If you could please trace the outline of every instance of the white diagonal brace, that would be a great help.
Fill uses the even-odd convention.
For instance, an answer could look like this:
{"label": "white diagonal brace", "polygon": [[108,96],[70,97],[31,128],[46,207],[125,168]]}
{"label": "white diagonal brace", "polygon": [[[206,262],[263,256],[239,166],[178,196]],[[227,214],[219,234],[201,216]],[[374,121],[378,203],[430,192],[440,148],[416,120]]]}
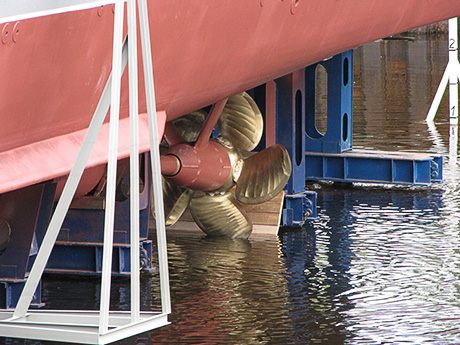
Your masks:
{"label": "white diagonal brace", "polygon": [[128,36],[130,38],[128,46],[129,64],[128,68],[129,78],[129,99],[130,133],[130,247],[131,301],[131,322],[138,322],[140,317],[140,274],[139,269],[140,265],[139,234],[140,229],[139,212],[139,132],[138,109],[138,76],[137,39],[136,10],[136,0],[128,0],[127,8]]}
{"label": "white diagonal brace", "polygon": [[155,94],[153,75],[152,57],[150,41],[150,35],[148,17],[148,10],[146,0],[139,0],[138,4],[139,8],[139,12],[140,32],[142,48],[145,86],[147,109],[149,124],[151,161],[152,169],[152,180],[156,220],[157,242],[159,263],[160,287],[162,306],[162,312],[168,314],[171,312],[169,281],[167,253],[167,248],[163,199],[162,183],[159,148],[159,141],[157,129]]}
{"label": "white diagonal brace", "polygon": [[110,113],[110,124],[107,173],[106,194],[106,201],[104,230],[101,288],[100,307],[100,316],[99,333],[103,334],[107,333],[108,329],[110,302],[110,294],[112,267],[113,241],[115,202],[117,160],[118,150],[119,114],[120,106],[122,50],[123,26],[123,19],[124,5],[122,0],[117,0],[115,4],[115,16],[113,41],[112,74],[111,104]]}
{"label": "white diagonal brace", "polygon": [[426,121],[431,122],[434,120],[436,114],[449,81],[450,69],[448,64],[445,70],[441,80],[430,108],[426,118]]}

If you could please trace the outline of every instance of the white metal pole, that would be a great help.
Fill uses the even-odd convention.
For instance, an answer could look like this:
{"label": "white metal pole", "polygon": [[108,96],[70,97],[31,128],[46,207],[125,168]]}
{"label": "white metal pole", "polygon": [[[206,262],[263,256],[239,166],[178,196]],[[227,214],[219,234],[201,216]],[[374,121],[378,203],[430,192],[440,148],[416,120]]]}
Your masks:
{"label": "white metal pole", "polygon": [[168,314],[171,312],[169,281],[167,253],[167,247],[164,212],[162,183],[159,148],[159,141],[157,129],[156,107],[151,48],[150,43],[150,35],[148,17],[148,9],[146,0],[139,0],[138,4],[139,8],[139,15],[143,61],[147,109],[149,124],[151,163],[152,167],[152,179],[155,209],[157,238],[159,264],[160,284],[162,307],[162,312]]}
{"label": "white metal pole", "polygon": [[450,65],[448,64],[445,70],[438,88],[433,101],[431,105],[428,113],[426,119],[427,122],[433,122],[436,114],[438,110],[440,104],[444,93],[448,84],[450,75],[449,68]]}
{"label": "white metal pole", "polygon": [[103,256],[102,263],[102,279],[101,286],[100,315],[99,334],[107,333],[108,329],[110,301],[110,291],[112,267],[113,241],[114,217],[116,182],[116,175],[118,147],[119,114],[120,104],[122,48],[123,28],[123,20],[124,4],[122,0],[116,0],[115,5],[115,13],[113,45],[112,74],[113,72],[111,98],[109,143],[108,160],[106,194],[106,203],[104,229]]}
{"label": "white metal pole", "polygon": [[458,125],[458,83],[456,75],[455,76],[455,82],[450,81],[454,78],[449,78],[450,82],[449,83],[449,100],[450,124],[453,125]]}
{"label": "white metal pole", "polygon": [[[30,272],[24,288],[12,317],[16,318],[25,316],[35,293],[57,237],[70,205],[94,145],[110,106],[110,97],[112,85],[112,73],[108,79],[92,119],[73,167],[70,173],[48,227],[33,266]],[[123,47],[123,60],[120,73],[122,73],[127,63],[127,53],[126,44]]]}
{"label": "white metal pole", "polygon": [[457,17],[449,19],[449,62],[450,66],[449,71],[449,107],[450,125],[458,125],[458,79],[457,74],[454,67],[456,62],[458,63],[458,32]]}
{"label": "white metal pole", "polygon": [[136,0],[128,0],[127,7],[128,26],[129,82],[130,141],[130,241],[131,291],[131,322],[138,322],[140,318],[140,276],[139,269],[140,265],[139,252],[139,186],[139,143],[138,96],[137,40],[136,9]]}

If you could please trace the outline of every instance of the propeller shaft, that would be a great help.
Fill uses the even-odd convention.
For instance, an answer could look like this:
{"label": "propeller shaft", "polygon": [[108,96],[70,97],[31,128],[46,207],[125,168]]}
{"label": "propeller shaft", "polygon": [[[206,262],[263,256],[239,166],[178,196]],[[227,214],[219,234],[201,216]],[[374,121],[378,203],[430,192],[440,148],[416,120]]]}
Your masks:
{"label": "propeller shaft", "polygon": [[173,176],[177,174],[180,170],[181,165],[180,161],[176,156],[172,155],[166,155],[160,157],[161,167],[161,171],[162,175],[169,176]]}
{"label": "propeller shaft", "polygon": [[186,143],[175,145],[169,149],[166,156],[162,156],[162,174],[163,172],[163,158],[170,156],[174,157],[179,161],[180,165],[179,171],[172,176],[164,176],[169,180],[179,186],[188,188],[197,191],[215,191],[224,185],[230,177],[231,173],[231,161],[227,150],[219,144],[213,141],[209,141],[208,145],[202,146],[198,148]]}

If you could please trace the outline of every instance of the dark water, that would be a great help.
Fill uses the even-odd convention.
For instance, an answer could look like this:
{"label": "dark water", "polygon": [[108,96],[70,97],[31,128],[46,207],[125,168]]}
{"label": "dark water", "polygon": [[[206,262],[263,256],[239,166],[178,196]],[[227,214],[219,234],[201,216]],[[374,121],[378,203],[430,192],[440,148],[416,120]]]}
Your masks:
{"label": "dark water", "polygon": [[[445,155],[445,182],[430,188],[416,188],[367,185],[356,185],[350,188],[335,188],[329,185],[311,184],[309,188],[318,191],[319,219],[298,230],[283,229],[278,237],[256,238],[246,241],[208,239],[197,236],[170,235],[168,239],[172,304],[171,325],[122,341],[118,344],[460,344],[460,294],[459,175],[457,165],[457,149],[453,148],[449,155],[449,129],[446,99],[436,117],[436,127],[429,129],[424,120],[447,62],[447,42],[442,38],[428,38],[421,36],[413,40],[395,40],[372,43],[355,51],[354,126],[354,147],[383,150],[429,151]],[[49,308],[98,308],[98,281],[89,279],[68,279],[46,277],[43,298]],[[142,278],[143,304],[145,309],[157,310],[159,303],[156,273]],[[112,299],[114,308],[126,308],[129,304],[129,283],[125,280],[115,280]],[[2,340],[2,344],[49,344],[45,342],[16,340]]]}

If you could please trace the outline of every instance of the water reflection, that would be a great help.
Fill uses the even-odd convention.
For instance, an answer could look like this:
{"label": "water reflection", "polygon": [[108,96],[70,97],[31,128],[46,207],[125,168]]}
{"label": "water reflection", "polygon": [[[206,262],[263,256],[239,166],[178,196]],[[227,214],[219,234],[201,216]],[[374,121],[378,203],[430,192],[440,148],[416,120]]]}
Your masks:
{"label": "water reflection", "polygon": [[449,128],[449,164],[454,167],[457,165],[458,159],[458,153],[457,155],[458,149],[458,125],[450,125]]}
{"label": "water reflection", "polygon": [[[354,147],[388,150],[410,150],[435,152],[432,140],[426,140],[427,132],[427,126],[424,120],[432,101],[447,62],[447,42],[443,39],[427,39],[422,35],[414,40],[384,40],[366,45],[355,50],[354,55],[354,137]],[[444,139],[449,137],[443,135],[448,133],[448,106],[446,96],[442,102],[436,120],[438,128]]]}
{"label": "water reflection", "polygon": [[296,330],[294,335],[288,339],[296,344],[320,343],[339,344],[344,342],[349,332],[345,328],[345,321],[342,313],[349,308],[348,298],[339,295],[349,289],[348,278],[349,262],[346,258],[350,252],[347,248],[347,236],[346,231],[337,231],[331,236],[330,228],[326,236],[318,236],[314,228],[309,228],[302,232],[288,231],[282,231],[281,238],[283,246],[283,260],[289,274],[287,279],[288,283],[288,296],[289,302],[287,309],[291,320]]}
{"label": "water reflection", "polygon": [[278,241],[274,238],[260,241],[213,239],[195,237],[174,237],[169,242],[173,304],[172,325],[151,333],[153,341],[161,343],[252,344],[266,343],[274,339],[282,340],[290,334],[292,328],[284,307],[288,301],[286,288],[285,269],[279,260],[280,249]]}
{"label": "water reflection", "polygon": [[[443,190],[426,191],[422,190],[384,190],[365,187],[356,187],[351,190],[325,188],[320,191],[319,198],[323,205],[320,220],[307,226],[315,229],[318,238],[317,243],[323,243],[325,267],[334,268],[333,251],[339,252],[342,281],[335,296],[342,306],[341,313],[350,343],[372,344],[410,342],[418,343],[423,337],[416,338],[411,336],[426,333],[425,339],[444,339],[440,328],[433,323],[432,307],[438,311],[449,307],[455,313],[460,311],[457,307],[450,304],[457,296],[450,295],[456,287],[447,289],[444,296],[440,296],[442,280],[454,282],[454,272],[447,270],[445,276],[438,271],[453,253],[449,248],[455,247],[451,238],[446,238],[441,222],[442,198]],[[452,298],[450,302],[446,302],[441,305],[436,302],[446,301],[446,297]],[[446,339],[454,335],[451,331]]]}

